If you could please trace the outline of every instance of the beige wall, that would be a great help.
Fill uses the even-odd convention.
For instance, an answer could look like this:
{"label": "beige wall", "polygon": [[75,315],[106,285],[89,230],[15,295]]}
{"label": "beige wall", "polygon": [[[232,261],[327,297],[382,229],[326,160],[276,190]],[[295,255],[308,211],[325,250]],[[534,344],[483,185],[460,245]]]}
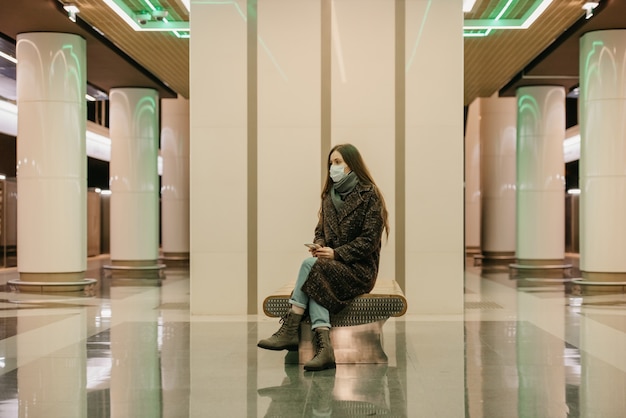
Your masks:
{"label": "beige wall", "polygon": [[[192,2],[191,25],[191,185],[191,313],[220,315],[258,313],[266,295],[294,277],[306,250],[302,244],[311,239],[318,209],[322,163],[331,145],[346,142],[354,143],[361,151],[387,201],[392,229],[390,238],[383,248],[380,277],[395,277],[405,288],[411,313],[461,313],[463,308],[463,55],[461,2],[456,0],[420,1],[354,0],[259,0],[257,16],[246,17],[246,1],[224,4]],[[404,57],[395,54],[398,45],[405,47]]]}

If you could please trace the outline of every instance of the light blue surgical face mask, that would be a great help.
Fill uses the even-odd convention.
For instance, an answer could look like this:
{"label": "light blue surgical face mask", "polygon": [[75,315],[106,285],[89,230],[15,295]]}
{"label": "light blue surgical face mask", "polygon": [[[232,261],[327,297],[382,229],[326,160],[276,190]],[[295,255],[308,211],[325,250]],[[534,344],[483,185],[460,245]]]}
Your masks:
{"label": "light blue surgical face mask", "polygon": [[345,172],[345,165],[336,165],[332,164],[329,171],[331,179],[335,183],[336,183],[344,179],[347,174]]}

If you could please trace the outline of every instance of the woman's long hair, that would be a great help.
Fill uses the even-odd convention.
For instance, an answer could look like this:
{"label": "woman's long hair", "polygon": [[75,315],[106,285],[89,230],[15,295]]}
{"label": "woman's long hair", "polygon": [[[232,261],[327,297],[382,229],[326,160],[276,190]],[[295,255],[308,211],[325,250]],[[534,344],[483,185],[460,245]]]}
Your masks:
{"label": "woman's long hair", "polygon": [[[347,165],[355,174],[363,184],[372,184],[381,202],[381,215],[383,220],[386,237],[389,235],[389,230],[388,213],[385,201],[383,196],[370,173],[358,149],[353,144],[340,144],[333,147],[328,154],[327,163],[327,167],[325,184],[323,188],[321,196],[322,200],[329,194],[334,182],[330,178],[329,170],[331,165],[330,157],[335,150],[340,153],[344,161]],[[321,217],[321,209],[320,214]]]}

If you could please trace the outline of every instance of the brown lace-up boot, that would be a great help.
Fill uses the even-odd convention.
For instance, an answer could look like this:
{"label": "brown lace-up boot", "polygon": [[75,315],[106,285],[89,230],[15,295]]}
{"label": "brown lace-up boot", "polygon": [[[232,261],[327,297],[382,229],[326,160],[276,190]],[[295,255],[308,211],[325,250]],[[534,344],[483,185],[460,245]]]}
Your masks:
{"label": "brown lace-up boot", "polygon": [[297,351],[299,342],[299,326],[303,315],[297,314],[290,310],[286,315],[281,318],[281,328],[269,338],[260,340],[257,345],[258,347],[271,350],[282,350]]}
{"label": "brown lace-up boot", "polygon": [[328,369],[336,368],[334,353],[330,340],[330,329],[324,329],[316,328],[314,338],[315,356],[308,362],[304,365],[304,369],[308,371],[318,371]]}

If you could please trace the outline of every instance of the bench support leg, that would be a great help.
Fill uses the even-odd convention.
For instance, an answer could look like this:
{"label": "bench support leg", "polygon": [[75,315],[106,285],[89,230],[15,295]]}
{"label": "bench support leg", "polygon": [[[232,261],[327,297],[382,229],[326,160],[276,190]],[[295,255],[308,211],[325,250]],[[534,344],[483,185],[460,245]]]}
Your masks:
{"label": "bench support leg", "polygon": [[[386,320],[380,320],[380,321],[359,325],[331,328],[330,338],[334,350],[335,358],[337,364],[386,364],[388,360],[383,348],[383,337],[382,328]],[[310,321],[302,321],[300,331],[300,343],[297,357],[292,354],[286,356],[285,363],[293,363],[297,362],[303,364],[313,358],[314,354],[312,342],[313,332],[310,328]]]}

